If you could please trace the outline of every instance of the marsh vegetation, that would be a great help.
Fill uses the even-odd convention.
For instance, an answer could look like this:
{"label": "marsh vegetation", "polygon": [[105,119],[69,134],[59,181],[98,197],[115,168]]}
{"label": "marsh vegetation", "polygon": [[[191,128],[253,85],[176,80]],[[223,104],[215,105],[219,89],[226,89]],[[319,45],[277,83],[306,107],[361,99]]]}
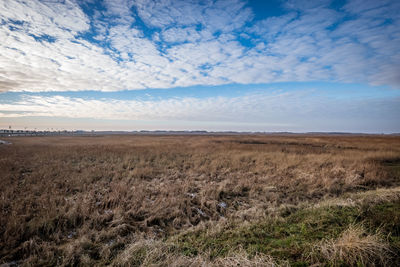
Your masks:
{"label": "marsh vegetation", "polygon": [[297,136],[251,135],[247,136],[106,136],[84,137],[22,137],[6,138],[12,145],[0,146],[0,263],[27,265],[44,265],[181,266],[216,266],[321,265],[347,266],[360,265],[398,265],[400,252],[400,136],[333,136],[303,135]]}

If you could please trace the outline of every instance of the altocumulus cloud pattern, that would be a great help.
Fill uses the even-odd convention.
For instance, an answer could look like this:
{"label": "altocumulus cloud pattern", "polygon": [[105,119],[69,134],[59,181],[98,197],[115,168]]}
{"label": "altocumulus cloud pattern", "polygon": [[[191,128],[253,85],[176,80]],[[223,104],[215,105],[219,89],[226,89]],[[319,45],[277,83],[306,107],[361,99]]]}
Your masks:
{"label": "altocumulus cloud pattern", "polygon": [[270,7],[265,14],[257,14],[257,1],[225,0],[208,1],[152,0],[106,0],[102,1],[42,0],[1,0],[0,5],[0,87],[2,91],[74,91],[87,90],[110,91],[207,85],[262,83],[289,81],[325,81],[367,83],[371,85],[387,85],[398,88],[400,84],[400,1],[374,0],[322,1],[286,1]]}

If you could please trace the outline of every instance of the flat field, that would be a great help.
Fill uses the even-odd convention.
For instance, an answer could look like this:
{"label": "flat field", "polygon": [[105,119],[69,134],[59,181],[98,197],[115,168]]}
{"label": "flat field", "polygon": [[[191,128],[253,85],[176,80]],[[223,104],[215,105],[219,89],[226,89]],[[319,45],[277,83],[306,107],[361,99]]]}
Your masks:
{"label": "flat field", "polygon": [[108,136],[9,137],[2,139],[13,144],[0,146],[0,264],[12,265],[83,266],[93,265],[132,266],[257,266],[285,265],[308,266],[400,265],[400,136],[311,135],[167,136],[112,135]]}

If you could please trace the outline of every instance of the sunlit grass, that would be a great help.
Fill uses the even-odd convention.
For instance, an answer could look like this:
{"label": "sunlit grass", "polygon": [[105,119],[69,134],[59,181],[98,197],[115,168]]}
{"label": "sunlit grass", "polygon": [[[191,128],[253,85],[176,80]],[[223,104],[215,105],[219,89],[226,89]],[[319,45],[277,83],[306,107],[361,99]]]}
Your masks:
{"label": "sunlit grass", "polygon": [[[325,136],[106,136],[100,137],[33,137],[11,139],[13,145],[0,147],[1,190],[0,203],[1,262],[24,262],[28,264],[66,265],[121,264],[133,265],[160,264],[165,259],[172,265],[198,264],[232,265],[236,262],[249,266],[266,262],[277,264],[311,264],[313,260],[324,261],[336,257],[334,253],[309,257],[311,249],[324,240],[335,242],[353,224],[362,224],[367,234],[373,236],[378,228],[387,238],[382,239],[396,254],[399,250],[399,224],[398,201],[399,197],[397,164],[400,153],[400,142],[398,137],[366,136],[335,137]],[[390,261],[389,253],[385,260]]]}

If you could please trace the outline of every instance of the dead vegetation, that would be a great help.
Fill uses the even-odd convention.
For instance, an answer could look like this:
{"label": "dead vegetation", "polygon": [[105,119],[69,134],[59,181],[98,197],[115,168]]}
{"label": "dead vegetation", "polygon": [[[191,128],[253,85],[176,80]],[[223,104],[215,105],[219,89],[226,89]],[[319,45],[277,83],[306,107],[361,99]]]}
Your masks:
{"label": "dead vegetation", "polygon": [[174,250],[172,246],[156,240],[149,239],[145,240],[140,240],[133,243],[119,255],[112,263],[113,266],[163,266],[184,267],[189,266],[193,267],[210,266],[226,266],[230,267],[239,266],[247,267],[268,266],[288,266],[287,262],[277,263],[271,256],[263,254],[252,256],[242,249],[232,252],[226,256],[211,260],[209,253],[200,254],[194,257],[190,257],[182,254]]}
{"label": "dead vegetation", "polygon": [[[108,265],[162,265],[162,261],[177,266],[234,265],[249,266],[275,264],[287,264],[285,260],[293,256],[292,261],[303,260],[299,255],[274,254],[275,259],[261,249],[249,250],[245,246],[240,254],[226,248],[223,253],[212,254],[208,248],[195,254],[181,249],[180,244],[165,247],[166,240],[179,243],[173,236],[211,224],[214,228],[208,230],[220,233],[226,225],[259,222],[268,219],[278,220],[308,206],[330,203],[348,202],[347,195],[362,191],[366,196],[361,199],[376,199],[369,204],[377,207],[383,203],[396,202],[393,192],[371,191],[376,188],[390,188],[399,184],[400,154],[400,138],[380,136],[309,136],[119,136],[89,137],[38,137],[8,138],[12,145],[0,147],[0,263],[15,262],[36,265]],[[324,260],[336,257],[333,248],[337,249],[340,239],[332,239],[331,248]],[[368,217],[368,209],[359,209],[361,213]],[[371,222],[370,227],[379,227],[378,222]],[[390,216],[400,216],[394,210]],[[397,246],[394,238],[391,246]],[[351,265],[353,261],[343,261]]]}
{"label": "dead vegetation", "polygon": [[340,236],[339,238],[332,240],[325,240],[319,243],[316,247],[314,253],[318,257],[323,257],[333,265],[338,266],[345,264],[352,266],[359,264],[363,266],[386,266],[390,263],[388,261],[391,257],[393,253],[390,249],[389,244],[381,237],[379,233],[369,234],[361,225],[350,225]]}

